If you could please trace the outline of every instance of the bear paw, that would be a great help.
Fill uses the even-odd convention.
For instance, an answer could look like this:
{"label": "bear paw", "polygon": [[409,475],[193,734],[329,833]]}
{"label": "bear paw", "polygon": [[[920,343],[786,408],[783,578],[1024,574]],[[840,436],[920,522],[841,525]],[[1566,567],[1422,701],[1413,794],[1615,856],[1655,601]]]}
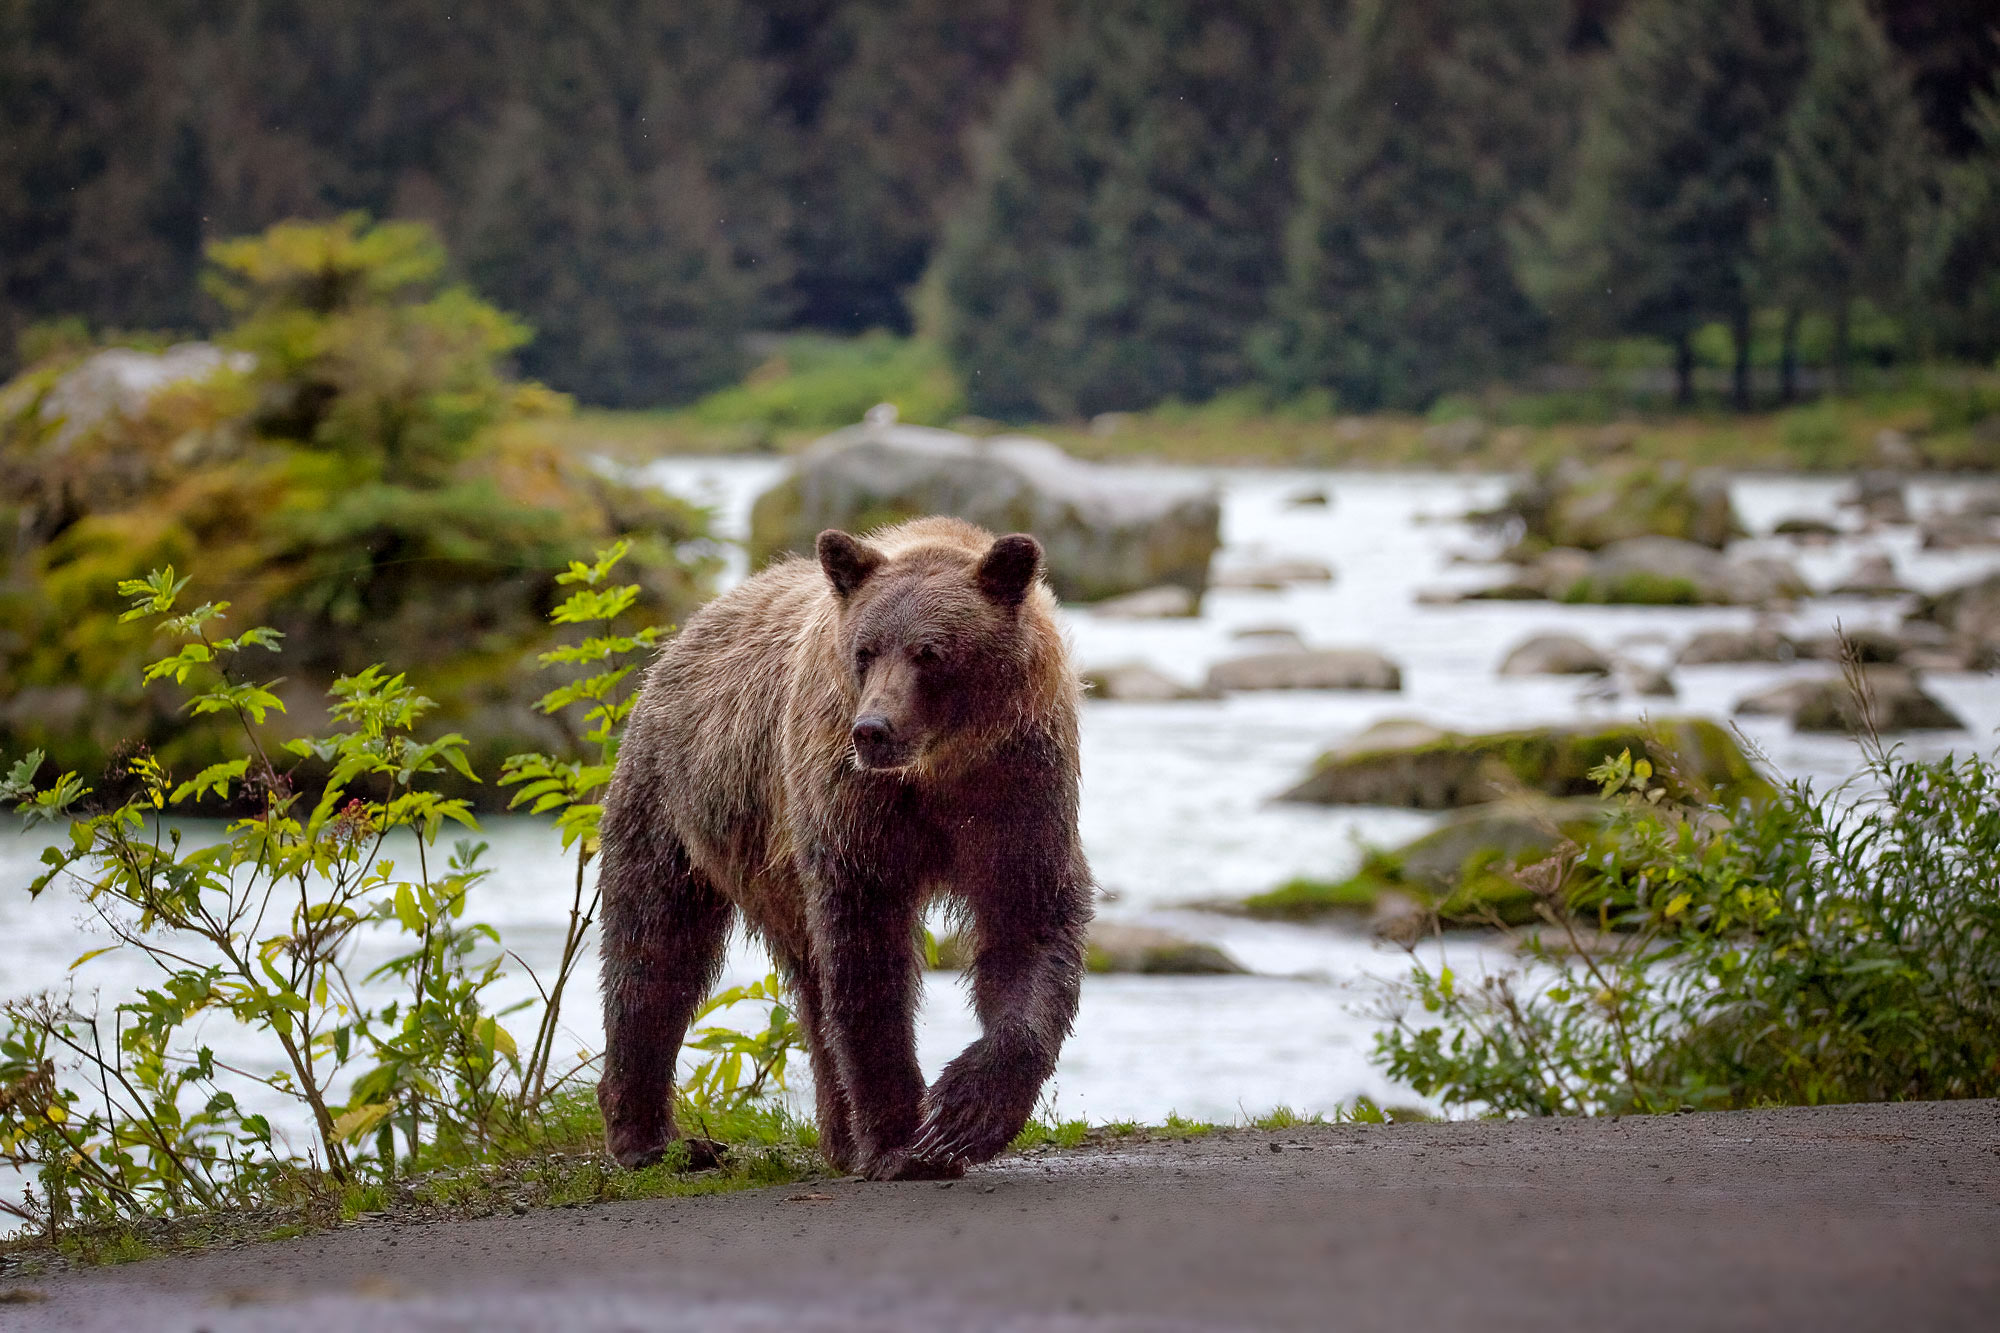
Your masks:
{"label": "bear paw", "polygon": [[683,1159],[674,1170],[685,1172],[700,1171],[720,1166],[727,1155],[727,1145],[706,1138],[654,1137],[648,1142],[613,1133],[607,1135],[607,1149],[622,1168],[637,1171],[657,1164],[674,1152],[674,1145],[679,1144],[685,1149]]}
{"label": "bear paw", "polygon": [[863,1173],[865,1178],[872,1181],[932,1181],[957,1179],[965,1175],[966,1163],[958,1159],[941,1159],[916,1156],[904,1149],[877,1157]]}

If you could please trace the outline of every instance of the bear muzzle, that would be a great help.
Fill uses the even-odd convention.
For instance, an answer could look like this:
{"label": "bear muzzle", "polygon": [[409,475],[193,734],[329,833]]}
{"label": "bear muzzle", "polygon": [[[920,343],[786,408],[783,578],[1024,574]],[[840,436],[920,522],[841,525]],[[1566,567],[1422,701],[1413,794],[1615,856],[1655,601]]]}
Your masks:
{"label": "bear muzzle", "polygon": [[891,769],[903,767],[914,759],[914,748],[907,740],[898,736],[893,725],[886,716],[871,712],[857,718],[850,732],[858,767],[865,769]]}

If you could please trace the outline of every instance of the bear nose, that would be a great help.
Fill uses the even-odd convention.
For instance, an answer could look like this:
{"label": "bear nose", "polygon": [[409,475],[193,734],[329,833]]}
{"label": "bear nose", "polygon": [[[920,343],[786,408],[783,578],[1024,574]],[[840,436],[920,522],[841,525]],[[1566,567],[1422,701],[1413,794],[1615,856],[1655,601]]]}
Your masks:
{"label": "bear nose", "polygon": [[876,713],[858,718],[852,727],[852,736],[856,746],[865,751],[881,748],[890,741],[892,733],[891,723],[884,717]]}

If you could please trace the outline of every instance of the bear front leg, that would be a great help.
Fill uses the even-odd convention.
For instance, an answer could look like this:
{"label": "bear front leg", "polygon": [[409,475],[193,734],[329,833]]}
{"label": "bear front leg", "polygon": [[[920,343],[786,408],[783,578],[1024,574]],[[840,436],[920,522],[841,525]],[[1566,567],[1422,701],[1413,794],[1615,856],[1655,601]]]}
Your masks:
{"label": "bear front leg", "polygon": [[1075,1018],[1084,966],[1090,899],[1088,872],[1066,868],[1039,892],[975,905],[976,950],[972,967],[975,1006],[984,1033],[949,1064],[926,1095],[923,1122],[908,1151],[912,1159],[961,1167],[990,1160],[1004,1150],[1027,1123]]}
{"label": "bear front leg", "polygon": [[[637,1169],[657,1162],[680,1135],[671,1109],[677,1056],[692,1016],[713,985],[723,960],[732,907],[694,871],[681,840],[626,802],[615,787],[605,815],[600,880],[602,888],[602,988],[606,1049],[597,1095],[605,1124],[607,1149],[622,1167]],[[690,1140],[690,1166],[714,1165],[715,1145]]]}
{"label": "bear front leg", "polygon": [[813,929],[819,985],[818,1021],[832,1052],[850,1117],[852,1155],[863,1174],[872,1179],[892,1178],[884,1170],[901,1162],[899,1154],[917,1128],[925,1085],[916,1056],[914,1019],[921,978],[914,938],[916,895],[847,883],[824,884],[814,898]]}

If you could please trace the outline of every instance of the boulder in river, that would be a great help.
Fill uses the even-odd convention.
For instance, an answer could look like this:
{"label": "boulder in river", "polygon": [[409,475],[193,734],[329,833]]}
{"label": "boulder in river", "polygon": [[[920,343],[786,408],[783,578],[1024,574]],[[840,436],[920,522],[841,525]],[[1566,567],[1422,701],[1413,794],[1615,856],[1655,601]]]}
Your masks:
{"label": "boulder in river", "polygon": [[1903,478],[1895,472],[1869,471],[1858,477],[1848,496],[1842,501],[1843,505],[1859,509],[1870,522],[1880,524],[1906,524],[1911,520]]}
{"label": "boulder in river", "polygon": [[[1086,971],[1099,974],[1188,975],[1242,975],[1249,970],[1220,947],[1156,927],[1099,918],[1091,922],[1086,951]],[[971,964],[966,938],[955,932],[936,940],[937,967],[961,971]]]}
{"label": "boulder in river", "polygon": [[[1855,733],[1863,730],[1861,707],[1847,681],[1839,676],[1787,682],[1752,695],[1739,702],[1736,712],[1746,715],[1774,715],[1787,717],[1798,731]],[[1914,672],[1893,665],[1863,668],[1867,685],[1869,718],[1875,730],[1885,734],[1930,730],[1964,730],[1964,722],[1925,690]]]}
{"label": "boulder in river", "polygon": [[1082,677],[1091,699],[1125,702],[1167,702],[1216,698],[1214,693],[1183,683],[1143,662],[1127,662],[1084,670]]}
{"label": "boulder in river", "polygon": [[757,499],[752,510],[748,548],[753,568],[786,553],[809,553],[821,529],[842,528],[859,533],[926,514],[953,514],[999,533],[1026,531],[1043,543],[1050,585],[1065,599],[1088,602],[1171,583],[1198,598],[1208,584],[1210,558],[1219,545],[1220,502],[1212,485],[1137,478],[1072,458],[1048,442],[1019,435],[980,439],[944,430],[899,424],[871,412],[871,420],[824,437],[799,455],[787,477]]}
{"label": "boulder in river", "polygon": [[1297,583],[1331,583],[1335,576],[1333,569],[1324,562],[1300,558],[1294,558],[1222,567],[1212,571],[1210,587],[1243,590],[1278,591]]}
{"label": "boulder in river", "polygon": [[1238,975],[1249,970],[1217,945],[1190,939],[1156,927],[1100,919],[1092,922],[1086,953],[1086,971],[1101,974],[1127,973],[1149,975]]}
{"label": "boulder in river", "polygon": [[1766,793],[1770,788],[1728,731],[1710,720],[1685,718],[1585,727],[1550,727],[1486,734],[1457,734],[1403,721],[1372,728],[1318,757],[1308,775],[1277,799],[1321,804],[1390,806],[1433,810],[1459,808],[1526,792],[1560,797],[1596,795],[1600,785],[1588,776],[1593,768],[1625,751],[1650,760],[1672,800],[1695,803],[1716,797],[1726,800]]}
{"label": "boulder in river", "polygon": [[1509,651],[1498,668],[1500,676],[1571,675],[1605,676],[1613,667],[1610,658],[1579,637],[1563,633],[1546,633],[1532,636]]}
{"label": "boulder in river", "polygon": [[1913,630],[1933,626],[1943,629],[1970,669],[1988,669],[2000,664],[2000,573],[1994,573],[1935,595],[1924,597],[1906,620],[1906,628]]}
{"label": "boulder in river", "polygon": [[1535,796],[1518,796],[1461,812],[1441,826],[1395,849],[1370,851],[1357,873],[1341,881],[1296,879],[1243,901],[1239,910],[1251,916],[1295,920],[1341,915],[1368,915],[1385,925],[1398,921],[1397,902],[1416,903],[1424,920],[1432,910],[1446,925],[1523,925],[1539,919],[1538,896],[1520,872],[1566,847],[1590,848],[1600,837],[1613,805],[1595,797],[1557,799]]}
{"label": "boulder in river", "polygon": [[1289,626],[1280,624],[1260,624],[1237,628],[1231,632],[1231,638],[1245,647],[1263,652],[1282,651],[1304,651],[1307,645],[1297,630]]}
{"label": "boulder in river", "polygon": [[1562,594],[1562,600],[1578,603],[1698,605],[1757,605],[1811,595],[1811,588],[1790,562],[1774,556],[1726,556],[1700,544],[1674,538],[1652,536],[1632,538],[1614,543],[1597,552],[1589,574]]}
{"label": "boulder in river", "polygon": [[1871,551],[1858,556],[1853,566],[1829,592],[1834,596],[1889,598],[1909,595],[1912,591],[1899,577],[1889,556],[1879,551]]}
{"label": "boulder in river", "polygon": [[1798,648],[1788,637],[1771,627],[1760,625],[1745,629],[1719,628],[1699,631],[1681,649],[1676,657],[1676,664],[1682,666],[1758,662],[1790,662],[1798,656]]}
{"label": "boulder in river", "polygon": [[1217,691],[1288,690],[1401,690],[1401,669],[1383,654],[1367,648],[1326,648],[1256,653],[1219,662],[1207,672],[1207,688]]}
{"label": "boulder in river", "polygon": [[1123,594],[1095,603],[1090,608],[1093,614],[1101,618],[1131,620],[1172,619],[1190,618],[1197,614],[1198,604],[1196,595],[1184,587],[1166,584]]}
{"label": "boulder in river", "polygon": [[1676,464],[1589,467],[1567,462],[1521,482],[1498,509],[1477,517],[1489,522],[1511,520],[1521,524],[1520,554],[1531,556],[1554,546],[1595,550],[1638,536],[1670,537],[1717,549],[1744,530],[1731,504],[1726,476],[1706,471],[1690,473]]}

